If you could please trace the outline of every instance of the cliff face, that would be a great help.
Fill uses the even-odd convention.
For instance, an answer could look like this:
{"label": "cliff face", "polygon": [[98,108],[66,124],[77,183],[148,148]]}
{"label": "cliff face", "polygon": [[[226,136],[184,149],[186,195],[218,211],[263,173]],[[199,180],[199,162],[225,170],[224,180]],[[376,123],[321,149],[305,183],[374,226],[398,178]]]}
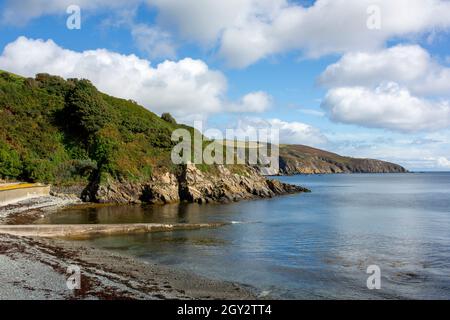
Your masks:
{"label": "cliff face", "polygon": [[268,180],[253,169],[247,166],[244,173],[239,174],[231,172],[227,167],[219,165],[215,173],[206,173],[201,171],[194,165],[187,165],[177,174],[167,172],[155,175],[150,181],[143,183],[137,183],[118,181],[109,177],[100,182],[96,182],[90,185],[83,193],[84,201],[127,203],[138,203],[142,202],[160,204],[175,203],[180,202],[201,203],[227,202],[259,198],[268,198],[279,195],[301,192],[310,192],[306,188],[282,183],[276,180]]}
{"label": "cliff face", "polygon": [[367,159],[361,159],[341,156],[333,153],[301,145],[282,145],[280,148],[280,174],[318,174],[341,173],[404,173],[408,171],[400,165],[379,160]]}

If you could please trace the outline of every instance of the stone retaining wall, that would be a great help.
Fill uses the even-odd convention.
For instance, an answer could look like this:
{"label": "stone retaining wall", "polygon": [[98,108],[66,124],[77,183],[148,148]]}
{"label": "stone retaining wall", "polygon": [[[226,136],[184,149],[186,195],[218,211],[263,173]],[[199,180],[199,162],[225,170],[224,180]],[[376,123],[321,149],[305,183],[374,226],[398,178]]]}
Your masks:
{"label": "stone retaining wall", "polygon": [[21,188],[20,184],[12,188],[4,190],[0,189],[0,206],[3,206],[14,203],[24,200],[37,197],[44,196],[49,196],[50,192],[50,186],[37,185],[22,187]]}

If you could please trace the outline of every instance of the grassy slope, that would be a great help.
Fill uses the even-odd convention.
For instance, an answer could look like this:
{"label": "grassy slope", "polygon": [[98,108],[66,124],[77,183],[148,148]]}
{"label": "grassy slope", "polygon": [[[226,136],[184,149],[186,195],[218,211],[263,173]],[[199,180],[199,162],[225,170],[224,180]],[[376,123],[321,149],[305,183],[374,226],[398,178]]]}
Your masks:
{"label": "grassy slope", "polygon": [[[118,180],[136,182],[148,180],[155,172],[175,172],[180,168],[172,164],[170,153],[175,143],[171,139],[172,130],[179,128],[187,129],[193,137],[194,128],[179,124],[166,114],[165,120],[133,101],[113,97],[99,92],[88,80],[64,79],[46,74],[39,74],[34,78],[25,78],[0,70],[0,178],[18,180],[46,182],[61,185],[83,184],[109,175]],[[217,173],[217,167],[203,164],[198,166],[200,170],[213,174]],[[246,174],[246,167],[239,165],[228,166],[233,173]],[[210,142],[204,138],[203,148]]]}
{"label": "grassy slope", "polygon": [[400,166],[395,164],[383,161],[371,159],[363,159],[347,157],[326,151],[302,145],[280,145],[280,156],[282,164],[292,165],[304,169],[304,173],[319,173],[342,172],[405,172],[406,170]]}
{"label": "grassy slope", "polygon": [[335,160],[335,161],[345,163],[351,163],[352,158],[341,156],[337,154],[311,147],[302,145],[280,145],[280,155],[287,158],[307,159],[313,157],[318,157]]}
{"label": "grassy slope", "polygon": [[170,169],[170,153],[173,143],[170,139],[172,130],[182,126],[162,120],[160,117],[131,101],[115,98],[99,92],[87,80],[64,80],[58,77],[43,75],[28,79],[4,72],[0,72],[0,177],[33,181],[42,181],[62,184],[66,183],[85,182],[94,174],[108,173],[119,179],[147,179],[155,169]]}

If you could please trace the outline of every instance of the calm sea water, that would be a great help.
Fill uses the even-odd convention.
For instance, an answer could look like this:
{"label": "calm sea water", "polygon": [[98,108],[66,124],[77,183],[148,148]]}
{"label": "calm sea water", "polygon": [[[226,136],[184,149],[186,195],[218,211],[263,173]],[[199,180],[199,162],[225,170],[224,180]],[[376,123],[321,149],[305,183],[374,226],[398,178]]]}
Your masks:
{"label": "calm sea water", "polygon": [[[259,293],[277,298],[336,299],[357,298],[361,299],[386,298],[450,299],[450,173],[414,173],[410,174],[359,175],[323,175],[282,177],[281,181],[307,186],[313,193],[286,196],[265,200],[249,201],[224,205],[125,206],[63,211],[55,214],[39,223],[93,223],[234,221],[239,223],[217,229],[102,238],[89,241],[91,245],[128,254],[138,258],[177,268],[186,269],[211,278],[233,281],[253,286]],[[366,285],[368,265],[378,265],[381,270],[381,290],[369,290]]]}

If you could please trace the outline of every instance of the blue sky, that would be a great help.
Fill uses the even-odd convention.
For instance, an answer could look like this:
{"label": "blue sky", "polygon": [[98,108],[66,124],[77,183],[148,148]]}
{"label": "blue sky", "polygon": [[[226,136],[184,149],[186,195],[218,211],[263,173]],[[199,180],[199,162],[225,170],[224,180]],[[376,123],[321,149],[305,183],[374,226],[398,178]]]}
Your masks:
{"label": "blue sky", "polygon": [[[450,1],[427,0],[389,1],[341,0],[298,1],[276,0],[185,0],[134,0],[130,1],[82,0],[30,0],[14,1],[2,0],[0,4],[1,23],[0,52],[0,68],[26,76],[31,76],[38,72],[48,72],[66,77],[86,77],[103,91],[116,96],[133,99],[156,113],[169,111],[180,121],[190,124],[197,119],[205,120],[205,126],[221,128],[272,125],[279,129],[282,142],[306,144],[351,156],[377,158],[399,163],[411,170],[450,170]],[[81,9],[81,29],[67,29],[67,7],[73,3]]]}

